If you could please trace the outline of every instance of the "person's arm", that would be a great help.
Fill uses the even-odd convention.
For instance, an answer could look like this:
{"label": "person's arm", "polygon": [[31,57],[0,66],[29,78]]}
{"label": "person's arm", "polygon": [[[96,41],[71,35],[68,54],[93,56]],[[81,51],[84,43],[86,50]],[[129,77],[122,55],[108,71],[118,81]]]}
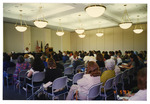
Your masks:
{"label": "person's arm", "polygon": [[85,86],[89,83],[87,83],[87,79],[83,76],[83,78],[79,79],[77,82],[78,85],[81,86]]}
{"label": "person's arm", "polygon": [[29,70],[28,75],[27,73],[27,77],[31,77],[33,73],[33,71]]}

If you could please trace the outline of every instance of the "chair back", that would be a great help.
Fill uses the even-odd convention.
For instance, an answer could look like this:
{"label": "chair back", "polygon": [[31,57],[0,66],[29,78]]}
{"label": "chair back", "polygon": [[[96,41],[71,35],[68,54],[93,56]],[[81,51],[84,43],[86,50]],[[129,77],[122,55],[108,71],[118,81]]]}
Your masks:
{"label": "chair back", "polygon": [[115,77],[114,82],[115,80],[115,85],[116,85],[122,81],[122,73],[120,73]]}
{"label": "chair back", "polygon": [[40,73],[35,73],[32,77],[32,82],[42,82],[44,80],[45,76],[45,72],[38,72]]}
{"label": "chair back", "polygon": [[128,73],[129,69],[126,69],[122,74],[122,79],[126,79],[128,77]]}
{"label": "chair back", "polygon": [[101,83],[97,84],[96,84],[90,87],[89,92],[87,96],[87,99],[93,99],[97,97],[100,93],[100,86],[103,84]]}
{"label": "chair back", "polygon": [[78,69],[83,69],[81,68],[85,67],[83,64],[82,65],[78,65],[75,70],[76,74],[77,72]]}
{"label": "chair back", "polygon": [[105,90],[107,90],[112,89],[114,82],[113,84],[114,80],[114,78],[115,77],[111,78],[106,81],[104,86]]}
{"label": "chair back", "polygon": [[8,67],[7,70],[7,74],[14,74],[14,73],[16,69],[15,65],[14,67]]}
{"label": "chair back", "polygon": [[68,67],[70,64],[71,63],[65,63],[64,65],[64,69]]}
{"label": "chair back", "polygon": [[67,76],[63,76],[65,77],[60,77],[54,80],[52,84],[52,92],[55,88],[55,90],[63,88],[67,86]]}
{"label": "chair back", "polygon": [[66,69],[65,67],[64,74],[65,75],[72,75],[74,71],[74,68],[72,67],[67,67]]}
{"label": "chair back", "polygon": [[73,78],[73,84],[76,84],[78,80],[82,78],[84,74],[84,72],[79,72],[81,73],[76,73]]}

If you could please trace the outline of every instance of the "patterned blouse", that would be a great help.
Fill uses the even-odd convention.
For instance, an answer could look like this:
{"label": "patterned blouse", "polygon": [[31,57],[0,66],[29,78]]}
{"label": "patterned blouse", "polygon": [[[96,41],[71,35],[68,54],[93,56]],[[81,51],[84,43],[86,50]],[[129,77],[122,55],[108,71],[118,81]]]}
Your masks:
{"label": "patterned blouse", "polygon": [[18,78],[18,76],[20,72],[20,71],[24,70],[29,69],[31,68],[31,64],[27,62],[25,62],[20,64],[18,63],[16,64],[16,68],[15,72],[13,76],[14,78],[15,83]]}

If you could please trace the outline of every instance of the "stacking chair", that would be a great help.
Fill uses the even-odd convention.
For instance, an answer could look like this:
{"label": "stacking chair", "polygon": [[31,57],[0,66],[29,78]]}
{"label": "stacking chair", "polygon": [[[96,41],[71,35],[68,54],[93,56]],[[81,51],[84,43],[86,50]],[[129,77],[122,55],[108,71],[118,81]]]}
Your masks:
{"label": "stacking chair", "polygon": [[65,63],[64,65],[64,69],[68,67],[69,67],[70,63]]}
{"label": "stacking chair", "polygon": [[[22,87],[25,83],[26,74],[27,70],[21,70],[23,71],[19,71],[21,72],[19,73],[17,82],[19,83],[19,95],[20,93],[20,88],[22,84]],[[15,89],[15,85],[14,83],[14,87]]]}
{"label": "stacking chair", "polygon": [[[101,86],[100,89],[100,96],[104,97],[106,101],[107,97],[108,97],[113,94],[115,93],[113,92],[109,94],[111,95],[107,95],[106,91],[109,90],[114,89],[114,77],[109,79],[105,82],[104,86]],[[101,89],[104,88],[104,93],[101,92]]]}
{"label": "stacking chair", "polygon": [[13,83],[13,75],[16,69],[15,65],[14,67],[8,67],[7,70],[6,75],[7,85],[7,89],[9,86],[9,81],[11,78]]}
{"label": "stacking chair", "polygon": [[[53,91],[49,92],[46,90],[43,91],[49,95],[47,96],[52,96],[53,101],[55,97],[58,96],[63,95],[64,93],[64,100],[65,98],[65,94],[67,93],[68,93],[67,79],[67,76],[63,76],[65,77],[60,77],[54,80],[51,86],[50,86],[52,90]],[[56,89],[57,91],[58,92],[55,91]],[[60,90],[60,91],[59,92],[59,90]]]}
{"label": "stacking chair", "polygon": [[73,78],[72,84],[77,84],[77,81],[83,77],[84,73],[85,72],[79,72],[81,73],[76,73]]}
{"label": "stacking chair", "polygon": [[[117,86],[120,82],[121,83],[123,87],[122,74],[123,73],[119,73],[114,79],[114,87],[116,91],[115,96],[116,101],[117,100],[118,90]],[[122,88],[122,90],[123,90],[123,89]]]}
{"label": "stacking chair", "polygon": [[82,63],[82,65],[78,65],[75,70],[75,73],[77,73],[77,70],[80,69],[84,68],[85,67]]}
{"label": "stacking chair", "polygon": [[[32,97],[34,93],[34,89],[37,88],[39,88],[42,84],[45,77],[45,72],[38,72],[40,73],[36,73],[32,76],[31,81],[31,83],[26,83],[26,90],[28,87],[29,85],[32,89]],[[27,90],[26,91],[26,98],[27,96]]]}
{"label": "stacking chair", "polygon": [[67,75],[73,75],[74,69],[73,67],[66,67],[64,70],[64,76]]}
{"label": "stacking chair", "polygon": [[100,91],[100,89],[102,85],[102,83],[98,83],[100,84],[96,84],[91,87],[90,86],[89,92],[87,96],[87,100],[90,100],[96,98],[98,95],[99,97]]}

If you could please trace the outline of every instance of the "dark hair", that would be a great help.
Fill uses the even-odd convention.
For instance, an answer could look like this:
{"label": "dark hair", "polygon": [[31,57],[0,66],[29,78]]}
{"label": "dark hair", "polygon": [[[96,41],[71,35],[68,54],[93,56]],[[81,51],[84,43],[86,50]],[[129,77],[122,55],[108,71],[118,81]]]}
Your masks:
{"label": "dark hair", "polygon": [[21,55],[20,55],[17,60],[18,63],[20,64],[24,62],[24,57]]}
{"label": "dark hair", "polygon": [[42,55],[41,60],[45,62],[46,61],[46,57],[44,55],[43,57]]}
{"label": "dark hair", "polygon": [[53,58],[49,58],[47,64],[48,62],[48,67],[50,68],[51,66],[53,70],[54,69],[56,68],[56,64],[54,59]]}
{"label": "dark hair", "polygon": [[97,77],[95,76],[100,76],[101,74],[99,67],[97,63],[93,61],[90,61],[89,63],[88,61],[87,70],[86,74],[90,74],[90,76]]}
{"label": "dark hair", "polygon": [[36,55],[34,60],[32,64],[32,67],[34,71],[40,71],[40,72],[44,70],[45,67],[44,64],[39,55]]}
{"label": "dark hair", "polygon": [[104,57],[106,60],[111,58],[110,57],[108,54],[107,54],[105,54]]}
{"label": "dark hair", "polygon": [[138,71],[138,73],[137,77],[138,75],[137,80],[138,84],[138,88],[143,90],[146,89],[147,89],[147,68],[145,68],[147,67],[143,68]]}
{"label": "dark hair", "polygon": [[133,58],[133,60],[135,63],[136,68],[138,65],[139,67],[139,61],[136,55],[135,54],[131,54],[130,57],[131,58]]}
{"label": "dark hair", "polygon": [[143,55],[141,53],[139,54],[137,55],[142,59],[143,59]]}
{"label": "dark hair", "polygon": [[3,61],[10,61],[10,57],[7,53],[3,53]]}
{"label": "dark hair", "polygon": [[104,61],[104,58],[102,54],[98,53],[96,59],[99,61]]}

